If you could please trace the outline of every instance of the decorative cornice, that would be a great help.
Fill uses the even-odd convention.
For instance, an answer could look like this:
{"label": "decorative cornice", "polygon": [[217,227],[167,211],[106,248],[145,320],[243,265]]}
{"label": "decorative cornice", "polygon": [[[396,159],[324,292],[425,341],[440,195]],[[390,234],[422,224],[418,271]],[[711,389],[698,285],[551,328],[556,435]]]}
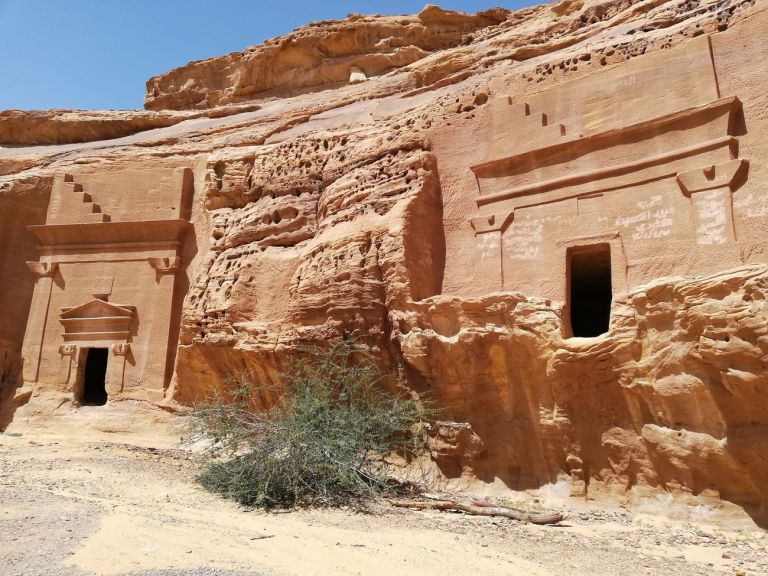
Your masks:
{"label": "decorative cornice", "polygon": [[193,225],[187,220],[178,219],[174,220],[155,220],[120,222],[110,222],[83,224],[60,224],[27,226],[28,230],[36,236],[42,249],[53,247],[64,249],[75,247],[80,249],[150,242],[175,248]]}
{"label": "decorative cornice", "polygon": [[495,177],[499,171],[507,168],[528,158],[545,158],[553,155],[563,149],[572,149],[576,147],[583,152],[587,152],[609,147],[618,141],[627,140],[631,137],[645,132],[653,134],[676,122],[707,119],[711,120],[718,115],[726,114],[731,115],[741,108],[741,102],[737,97],[732,96],[718,99],[712,102],[650,119],[634,124],[611,129],[606,131],[582,137],[573,137],[566,140],[559,141],[543,147],[510,154],[505,154],[470,167],[478,178]]}
{"label": "decorative cornice", "polygon": [[594,182],[612,177],[638,172],[647,168],[668,163],[714,149],[734,146],[738,141],[734,136],[724,136],[719,138],[633,161],[611,166],[603,167],[515,188],[501,192],[481,196],[476,199],[476,204],[480,206],[563,188],[574,185],[589,182]]}

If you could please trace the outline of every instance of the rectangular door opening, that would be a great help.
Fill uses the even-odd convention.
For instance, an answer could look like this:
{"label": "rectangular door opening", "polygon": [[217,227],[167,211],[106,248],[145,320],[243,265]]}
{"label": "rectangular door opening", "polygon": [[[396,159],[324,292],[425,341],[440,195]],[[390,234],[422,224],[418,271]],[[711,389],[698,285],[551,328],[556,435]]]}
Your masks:
{"label": "rectangular door opening", "polygon": [[106,404],[108,396],[105,388],[106,378],[106,372],[108,360],[108,352],[106,348],[89,348],[87,352],[83,377],[82,395],[80,399],[80,405],[100,406]]}
{"label": "rectangular door opening", "polygon": [[593,246],[574,249],[568,253],[569,312],[572,335],[576,337],[595,337],[608,331],[609,327],[612,293],[611,260],[610,247],[607,243]]}

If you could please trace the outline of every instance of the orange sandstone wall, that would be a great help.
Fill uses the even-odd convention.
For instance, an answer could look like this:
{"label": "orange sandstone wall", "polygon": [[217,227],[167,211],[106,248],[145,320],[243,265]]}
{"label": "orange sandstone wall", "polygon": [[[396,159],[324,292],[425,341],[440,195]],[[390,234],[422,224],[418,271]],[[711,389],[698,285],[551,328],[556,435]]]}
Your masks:
{"label": "orange sandstone wall", "polygon": [[27,230],[26,226],[44,223],[50,191],[51,181],[47,178],[31,178],[0,187],[0,293],[0,386],[0,427],[4,427],[8,415],[2,408],[7,408],[13,391],[20,383],[23,364],[21,350],[25,327],[34,288],[34,278],[27,269],[25,261],[37,259],[36,240]]}
{"label": "orange sandstone wall", "polygon": [[[102,201],[119,219],[144,214],[164,192],[159,168],[189,167],[194,173],[193,241],[185,246],[184,275],[173,304],[181,308],[174,371],[160,405],[190,405],[232,374],[247,372],[267,404],[274,385],[304,345],[350,336],[364,343],[409,387],[434,394],[444,411],[431,433],[434,464],[444,475],[526,489],[565,480],[574,495],[636,498],[662,491],[719,505],[724,500],[743,506],[763,526],[768,520],[768,374],[766,208],[768,105],[763,37],[768,29],[765,0],[564,2],[507,12],[496,10],[470,17],[430,7],[414,17],[364,17],[314,24],[258,47],[170,71],[147,82],[147,108],[210,109],[211,114],[110,141],[88,141],[88,134],[67,134],[68,145],[0,149],[0,185],[63,172],[76,173],[88,186],[114,188]],[[570,338],[567,250],[597,242],[610,243],[614,283],[610,330],[596,338]],[[24,314],[16,314],[10,331],[23,335]],[[42,387],[24,383],[31,391],[30,412]],[[0,244],[6,260],[18,242]],[[19,279],[23,272],[19,258],[10,264]],[[147,194],[134,196],[134,183]]]}
{"label": "orange sandstone wall", "polygon": [[[422,104],[419,90],[404,102],[358,103],[329,118],[320,117],[272,136],[254,154],[213,157],[208,167],[207,201],[215,225],[207,283],[189,295],[177,368],[177,398],[188,403],[212,383],[245,369],[259,386],[279,381],[279,372],[290,363],[296,344],[352,334],[366,342],[414,388],[436,394],[446,419],[435,428],[434,449],[436,463],[447,477],[466,476],[519,488],[535,487],[568,476],[574,494],[620,494],[633,498],[659,490],[739,503],[763,523],[766,517],[765,444],[762,440],[766,420],[764,318],[766,291],[765,227],[762,138],[765,102],[759,42],[744,42],[745,30],[766,27],[764,13],[758,10],[702,45],[702,23],[629,43],[606,40],[552,58],[543,56],[519,73],[499,73],[440,92]],[[658,94],[664,84],[666,50],[685,49],[691,37],[703,47],[714,99],[733,95],[741,101],[724,131],[739,143],[714,162],[736,157],[749,160],[749,176],[733,186],[736,249],[690,255],[698,249],[691,202],[672,175],[673,205],[680,217],[668,225],[672,238],[652,244],[632,243],[633,222],[628,221],[626,280],[615,292],[610,333],[595,340],[567,339],[565,316],[565,262],[542,254],[525,268],[511,261],[502,283],[484,267],[485,244],[470,222],[477,216],[478,183],[472,168],[488,159],[496,130],[488,102],[499,97],[519,98],[542,88],[567,97],[580,80],[610,87],[626,61],[655,61],[662,79],[658,87],[637,84],[626,94],[636,106],[659,97],[661,111],[645,104],[648,117],[664,113],[662,103],[680,107],[704,105],[684,92]],[[616,221],[644,210],[640,204],[670,191],[669,183],[654,181],[615,193],[615,207],[592,210],[593,217]],[[692,145],[713,136],[676,124],[657,152]],[[528,220],[562,213],[562,206],[534,208],[517,237],[530,243],[539,232]],[[388,120],[373,121],[385,106],[400,113]],[[553,245],[568,227],[563,223],[551,229]],[[735,84],[738,69],[752,69],[750,78]],[[420,246],[416,260],[409,259],[409,247]],[[729,14],[751,9],[746,5],[729,7]],[[633,144],[618,138],[615,148]],[[621,94],[605,105],[621,103]]]}

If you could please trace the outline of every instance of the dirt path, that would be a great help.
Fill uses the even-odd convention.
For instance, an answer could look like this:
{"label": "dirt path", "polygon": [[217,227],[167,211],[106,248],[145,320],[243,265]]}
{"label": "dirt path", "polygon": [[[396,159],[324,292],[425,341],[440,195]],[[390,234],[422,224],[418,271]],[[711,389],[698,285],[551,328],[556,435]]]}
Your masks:
{"label": "dirt path", "polygon": [[193,481],[197,464],[189,452],[170,448],[167,439],[139,447],[140,439],[123,437],[112,441],[24,433],[0,436],[0,575],[51,575],[82,576],[87,574],[188,575],[423,575],[609,575],[662,574],[667,575],[768,574],[768,538],[759,530],[728,531],[711,524],[695,526],[632,515],[622,509],[588,508],[577,510],[562,527],[525,526],[511,521],[437,512],[395,510],[382,503],[372,515],[343,511],[320,511],[271,514],[249,511],[204,492]]}

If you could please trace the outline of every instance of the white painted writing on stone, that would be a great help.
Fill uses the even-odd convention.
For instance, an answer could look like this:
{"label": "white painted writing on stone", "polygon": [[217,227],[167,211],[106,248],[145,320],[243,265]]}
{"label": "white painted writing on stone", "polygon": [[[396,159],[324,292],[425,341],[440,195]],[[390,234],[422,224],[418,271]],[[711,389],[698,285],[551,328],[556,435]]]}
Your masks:
{"label": "white painted writing on stone", "polygon": [[496,234],[481,234],[476,237],[479,245],[480,257],[482,261],[488,258],[498,258],[498,246],[499,236]]}
{"label": "white painted writing on stone", "polygon": [[700,245],[710,245],[723,244],[727,242],[726,231],[727,217],[725,200],[721,191],[717,190],[699,193],[694,196],[694,205],[698,216],[697,235],[697,243]]}
{"label": "white painted writing on stone", "polygon": [[632,240],[643,240],[664,238],[670,235],[674,220],[675,208],[670,206],[664,206],[662,196],[656,195],[645,201],[640,201],[635,204],[639,212],[630,215],[617,217],[615,225],[624,228],[633,228]]}
{"label": "white painted writing on stone", "polygon": [[751,193],[747,195],[734,200],[734,207],[743,217],[752,218],[768,216],[768,194],[757,198]]}
{"label": "white painted writing on stone", "polygon": [[560,221],[560,216],[550,216],[552,217],[533,218],[529,218],[514,222],[505,235],[504,240],[504,250],[506,255],[513,259],[526,260],[532,260],[538,257],[544,237],[544,228],[545,224],[555,224]]}

